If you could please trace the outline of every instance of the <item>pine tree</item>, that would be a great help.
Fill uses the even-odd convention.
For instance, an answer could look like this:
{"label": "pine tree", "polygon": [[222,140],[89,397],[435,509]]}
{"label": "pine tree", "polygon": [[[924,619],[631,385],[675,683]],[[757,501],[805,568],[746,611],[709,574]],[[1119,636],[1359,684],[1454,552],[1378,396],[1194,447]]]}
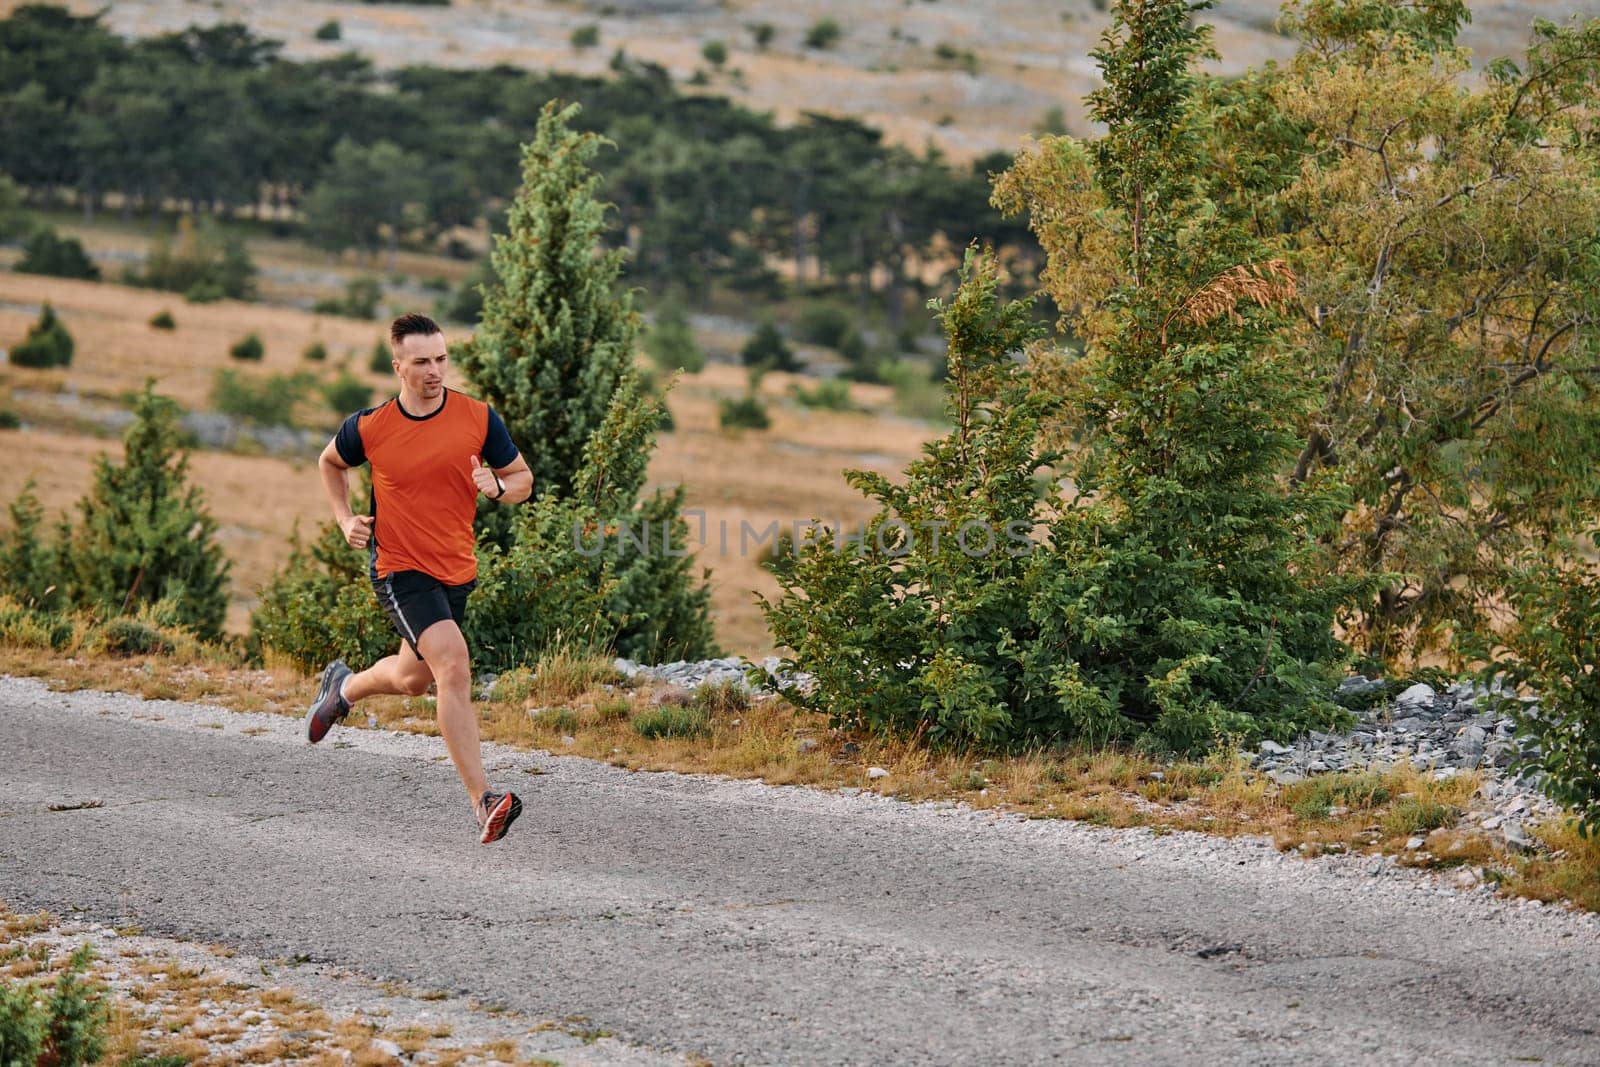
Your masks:
{"label": "pine tree", "polygon": [[459,346],[454,357],[479,394],[499,412],[533,472],[536,491],[569,495],[587,443],[602,421],[636,348],[640,322],[629,294],[618,287],[624,253],[599,250],[606,229],[604,205],[594,197],[600,178],[590,165],[606,141],[597,134],[572,130],[570,124],[580,108],[551,103],[543,109],[534,139],[523,147],[521,188],[510,210],[507,235],[497,235],[491,259],[494,279],[484,290],[484,304],[478,328],[471,341]]}
{"label": "pine tree", "polygon": [[[537,496],[520,515],[489,503],[480,512],[481,540],[505,552],[490,556],[489,576],[476,595],[483,627],[500,649],[533,647],[511,624],[490,624],[489,618],[527,620],[528,583],[502,570],[524,564],[531,550],[548,559],[556,549],[551,537],[572,537],[555,518],[577,511],[600,529],[621,524],[654,532],[657,540],[642,549],[614,538],[592,565],[577,560],[577,573],[588,574],[590,594],[601,598],[603,620],[589,629],[629,656],[642,659],[703,657],[714,652],[707,587],[695,579],[683,550],[689,532],[681,516],[682,489],[639,499],[663,405],[645,389],[633,362],[641,323],[630,294],[618,286],[623,253],[601,250],[606,224],[591,160],[606,142],[595,134],[574,132],[569,125],[580,109],[551,103],[543,109],[534,139],[523,148],[523,184],[509,213],[509,233],[496,238],[480,326],[470,342],[456,347],[456,359],[480,395],[499,412],[533,472]],[[659,541],[662,530],[668,530],[672,553]]]}
{"label": "pine tree", "polygon": [[205,508],[200,491],[187,483],[188,458],[178,452],[178,432],[172,401],[155,394],[150,380],[134,405],[135,419],[124,436],[125,458],[119,466],[102,455],[97,462],[93,489],[80,503],[82,524],[73,531],[69,553],[75,600],[106,617],[126,613],[141,604],[169,599],[177,622],[207,640],[219,637],[226,609],[228,564],[214,539],[217,525]]}

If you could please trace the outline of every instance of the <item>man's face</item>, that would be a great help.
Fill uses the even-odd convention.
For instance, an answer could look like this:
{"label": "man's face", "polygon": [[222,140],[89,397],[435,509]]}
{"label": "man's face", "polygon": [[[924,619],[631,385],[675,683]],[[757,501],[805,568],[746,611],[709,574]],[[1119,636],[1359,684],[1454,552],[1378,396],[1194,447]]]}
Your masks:
{"label": "man's face", "polygon": [[429,335],[410,334],[404,337],[394,349],[398,373],[408,393],[426,400],[438,399],[443,389],[448,357],[446,340],[441,332]]}

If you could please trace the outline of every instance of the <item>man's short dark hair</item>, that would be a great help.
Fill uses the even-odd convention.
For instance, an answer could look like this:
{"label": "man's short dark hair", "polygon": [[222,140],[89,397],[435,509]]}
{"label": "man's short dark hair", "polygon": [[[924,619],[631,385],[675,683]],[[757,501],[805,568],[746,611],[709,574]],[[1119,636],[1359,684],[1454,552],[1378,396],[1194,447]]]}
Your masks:
{"label": "man's short dark hair", "polygon": [[428,336],[442,332],[441,327],[431,318],[421,313],[408,313],[395,318],[390,328],[390,340],[392,345],[398,347],[407,336],[414,335]]}

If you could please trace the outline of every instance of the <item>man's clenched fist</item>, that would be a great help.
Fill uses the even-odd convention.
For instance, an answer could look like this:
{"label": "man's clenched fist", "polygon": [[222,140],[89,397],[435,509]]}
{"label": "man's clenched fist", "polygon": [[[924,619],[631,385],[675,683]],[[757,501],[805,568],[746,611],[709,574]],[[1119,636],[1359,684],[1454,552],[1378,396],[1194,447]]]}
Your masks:
{"label": "man's clenched fist", "polygon": [[471,471],[471,476],[478,491],[484,495],[496,499],[504,494],[505,486],[490,468],[482,465],[480,458],[475,455],[470,457]]}
{"label": "man's clenched fist", "polygon": [[365,548],[370,541],[375,517],[371,516],[353,516],[343,523],[342,530],[347,543],[356,548]]}

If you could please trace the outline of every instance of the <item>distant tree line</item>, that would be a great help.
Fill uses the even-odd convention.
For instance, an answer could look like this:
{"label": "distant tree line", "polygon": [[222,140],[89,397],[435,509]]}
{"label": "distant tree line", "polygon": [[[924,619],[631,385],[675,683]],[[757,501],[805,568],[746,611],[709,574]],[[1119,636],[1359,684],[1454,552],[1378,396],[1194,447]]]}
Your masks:
{"label": "distant tree line", "polygon": [[301,62],[283,57],[280,44],[231,23],[126,42],[94,15],[77,16],[57,7],[27,4],[0,24],[0,168],[27,188],[31,197],[71,200],[92,216],[112,199],[123,214],[168,212],[258,215],[283,220],[329,248],[379,250],[444,240],[453,228],[487,219],[496,226],[518,183],[518,145],[531,139],[542,104],[557,98],[582,104],[580,128],[605,136],[614,146],[597,162],[606,180],[600,194],[617,209],[613,241],[630,249],[632,281],[703,295],[713,281],[751,293],[782,293],[785,272],[801,283],[879,304],[893,327],[924,294],[924,264],[947,261],[974,236],[1000,247],[1028,279],[1036,246],[1020,220],[1005,220],[989,206],[989,175],[1010,165],[1005,153],[956,167],[931,147],[920,154],[885,143],[880,132],[855,120],[811,115],[791,127],[721,98],[681,94],[663,68],[616,54],[609,78],[498,67],[473,71],[418,65],[383,74],[357,54]]}

